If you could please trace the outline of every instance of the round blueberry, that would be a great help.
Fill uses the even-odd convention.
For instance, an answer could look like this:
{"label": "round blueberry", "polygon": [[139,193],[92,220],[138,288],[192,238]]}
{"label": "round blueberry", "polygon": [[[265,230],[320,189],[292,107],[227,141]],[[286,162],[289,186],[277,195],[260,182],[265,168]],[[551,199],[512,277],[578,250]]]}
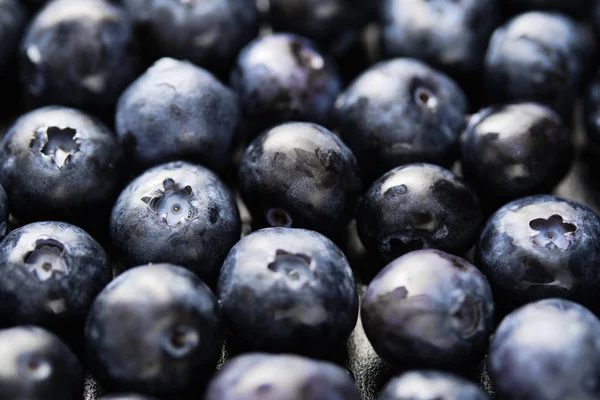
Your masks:
{"label": "round blueberry", "polygon": [[[597,144],[600,144],[600,71],[587,88],[585,92],[584,103],[584,120],[587,136],[588,134],[589,139]],[[598,3],[598,9],[600,13],[600,0]]]}
{"label": "round blueberry", "polygon": [[293,32],[314,40],[333,54],[341,54],[347,51],[359,37],[362,29],[372,19],[377,3],[369,0],[297,0],[293,1],[283,0],[270,0],[269,7],[269,21],[275,31]]}
{"label": "round blueberry", "polygon": [[38,109],[21,116],[11,127],[0,145],[0,182],[7,193],[11,212],[20,221],[53,220],[63,220],[83,225],[96,225],[107,213],[117,195],[121,178],[120,164],[124,155],[112,132],[97,120],[75,109],[55,106]]}
{"label": "round blueberry", "polygon": [[421,371],[413,371],[404,373],[388,382],[379,395],[378,400],[404,400],[408,399],[413,400],[489,400],[487,394],[476,384],[456,375],[449,373],[430,370],[423,370]]}
{"label": "round blueberry", "polygon": [[569,130],[563,123],[559,115],[548,107],[532,103],[522,103],[510,105],[496,106],[484,109],[471,117],[461,140],[461,163],[463,175],[467,181],[477,188],[479,192],[493,203],[503,204],[514,199],[538,193],[549,192],[568,172],[573,156],[573,146]]}
{"label": "round blueberry", "polygon": [[511,306],[520,305],[539,299],[551,297],[571,298],[593,307],[599,297],[598,290],[600,283],[600,218],[588,207],[578,203],[548,195],[539,195],[516,200],[504,206],[491,216],[484,229],[477,247],[476,263],[486,275],[495,291],[496,296]]}
{"label": "round blueberry", "polygon": [[131,23],[125,13],[119,7],[104,0],[87,0],[74,2],[70,0],[52,0],[37,15],[29,27],[21,46],[22,79],[27,93],[36,104],[45,105],[57,104],[104,111],[113,107],[120,93],[136,76],[138,67]]}
{"label": "round blueberry", "polygon": [[253,400],[274,399],[297,400],[320,400],[324,399],[339,400],[360,400],[360,394],[349,375],[340,367],[332,363],[310,359],[294,355],[275,355],[256,353],[251,353],[238,356],[229,361],[210,383],[205,398],[207,400]]}
{"label": "round blueberry", "polygon": [[343,139],[349,146],[357,157],[363,175],[370,182],[396,166],[413,162],[428,162],[448,166],[454,161],[459,137],[464,127],[464,119],[468,108],[466,96],[457,84],[445,75],[416,60],[406,59],[397,59],[377,64],[364,72],[341,94],[336,103],[336,120]]}
{"label": "round blueberry", "polygon": [[215,174],[203,167],[183,162],[173,162],[160,165],[148,170],[129,184],[120,195],[113,209],[110,223],[112,240],[126,266],[133,266],[151,262],[168,262],[188,268],[210,283],[214,280],[222,263],[231,247],[239,240],[241,233],[240,217],[233,194]]}
{"label": "round blueberry", "polygon": [[140,164],[147,167],[170,161],[186,159],[200,163],[210,168],[222,169],[231,161],[233,148],[237,138],[237,129],[240,122],[240,110],[236,94],[217,80],[212,74],[187,62],[164,58],[155,63],[122,94],[117,105],[115,120],[117,133],[124,145]]}
{"label": "round blueberry", "polygon": [[495,31],[490,41],[485,60],[484,73],[484,95],[489,103],[501,103],[523,101],[532,101],[547,105],[559,112],[569,122],[575,101],[588,69],[593,48],[592,39],[579,23],[564,15],[547,12],[532,11],[516,16]]}
{"label": "round blueberry", "polygon": [[258,35],[259,25],[259,14],[255,0],[164,0],[160,1],[134,0],[122,0],[123,5],[130,15],[139,34],[138,36],[145,51],[156,58],[167,56],[188,61],[219,74],[229,71],[230,67],[241,48]]}
{"label": "round blueberry", "polygon": [[82,333],[84,320],[95,297],[112,280],[112,271],[103,248],[88,234],[76,226],[60,222],[40,222],[26,225],[10,232],[0,243],[0,323],[6,326],[28,324],[40,325],[56,332],[66,339],[78,342]]}
{"label": "round blueberry", "polygon": [[343,253],[328,239],[317,232],[300,229],[284,228],[266,228],[244,237],[230,252],[221,270],[218,286],[218,296],[222,305],[225,325],[234,338],[243,348],[258,351],[289,352],[324,358],[331,356],[343,347],[357,321],[358,305],[357,286],[351,269]]}
{"label": "round blueberry", "polygon": [[347,224],[354,214],[361,187],[356,160],[349,148],[335,135],[327,129],[313,123],[287,123],[273,128],[255,139],[247,149],[240,165],[239,180],[242,195],[253,216],[253,224],[258,227],[278,226],[307,228],[332,236],[345,231]]}
{"label": "round blueberry", "polygon": [[142,393],[174,396],[196,391],[202,380],[207,379],[212,373],[220,356],[223,340],[220,312],[217,300],[208,287],[192,273],[184,268],[166,264],[157,264],[133,268],[119,276],[101,292],[92,305],[85,328],[85,336],[89,367],[98,381],[112,391],[136,391]]}
{"label": "round blueberry", "polygon": [[18,46],[23,29],[26,23],[26,13],[23,7],[18,0],[0,0],[0,70],[4,69],[11,61]]}
{"label": "round blueberry", "polygon": [[474,367],[482,360],[488,338],[493,327],[494,304],[490,287],[485,277],[477,268],[461,258],[436,250],[419,250],[407,254],[395,260],[383,269],[372,281],[367,288],[362,301],[361,316],[366,335],[376,351],[382,359],[397,369],[432,368],[465,372]]}
{"label": "round blueberry", "polygon": [[2,354],[2,363],[0,363],[0,398],[4,399],[69,400],[82,400],[84,384],[84,372],[76,357],[66,345],[57,337],[51,333],[41,328],[33,326],[21,326],[0,330],[0,354]]}
{"label": "round blueberry", "polygon": [[357,217],[357,226],[360,237],[367,250],[389,262],[401,255],[413,250],[432,248],[458,254],[468,251],[476,242],[483,219],[481,208],[477,196],[462,180],[446,169],[430,164],[409,164],[394,169],[384,175],[371,186],[360,202]]}
{"label": "round blueberry", "polygon": [[242,50],[233,69],[230,79],[233,89],[239,94],[243,111],[247,118],[259,127],[264,127],[286,121],[304,121],[327,124],[337,96],[341,89],[342,84],[335,63],[319,51],[311,41],[298,35],[282,33],[264,36],[253,41]]}
{"label": "round blueberry", "polygon": [[382,26],[382,50],[387,57],[411,57],[421,59],[428,63],[452,74],[475,74],[480,70],[489,38],[499,22],[498,4],[496,0],[441,1],[417,0],[384,0],[380,9],[380,18]]}
{"label": "round blueberry", "polygon": [[497,392],[498,398],[509,400],[559,400],[568,399],[589,400],[598,399],[600,395],[598,380],[600,373],[600,321],[587,309],[575,303],[560,299],[548,299],[529,304],[508,315],[499,326],[491,341],[488,358],[488,370]]}

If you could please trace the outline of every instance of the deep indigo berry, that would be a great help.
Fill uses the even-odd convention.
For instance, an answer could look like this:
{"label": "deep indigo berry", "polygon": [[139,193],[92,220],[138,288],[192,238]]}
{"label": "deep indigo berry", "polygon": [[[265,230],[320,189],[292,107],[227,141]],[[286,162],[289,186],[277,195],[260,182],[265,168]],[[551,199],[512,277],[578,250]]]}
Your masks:
{"label": "deep indigo berry", "polygon": [[542,298],[557,297],[573,299],[591,307],[595,306],[599,297],[598,289],[600,285],[600,218],[587,206],[571,201],[548,195],[542,195],[519,199],[500,208],[488,221],[481,236],[477,249],[476,264],[487,276],[495,292],[497,298],[511,306],[517,306]]}
{"label": "deep indigo berry", "polygon": [[500,19],[497,0],[438,1],[420,0],[383,0],[380,9],[380,18],[382,26],[382,51],[386,57],[410,57],[420,59],[453,75],[469,75],[479,73],[490,36],[498,24]]}
{"label": "deep indigo berry", "polygon": [[120,169],[123,153],[112,132],[99,121],[77,110],[63,107],[45,107],[25,114],[14,123],[2,141],[0,149],[0,181],[8,196],[11,213],[21,221],[50,220],[63,220],[85,226],[103,222],[106,214],[117,196],[120,182]]}
{"label": "deep indigo berry", "polygon": [[33,326],[21,326],[12,328],[0,330],[0,352],[2,359],[0,366],[0,398],[4,399],[67,400],[81,400],[83,394],[84,380],[83,369],[75,356],[67,346],[57,337],[51,333],[41,328]]}
{"label": "deep indigo berry", "polygon": [[413,162],[428,162],[448,166],[457,158],[455,153],[459,137],[464,127],[464,119],[468,108],[466,96],[457,84],[445,75],[416,60],[408,59],[396,59],[377,64],[364,72],[341,94],[336,103],[336,120],[343,139],[349,146],[357,157],[363,176],[370,182],[396,166]]}
{"label": "deep indigo berry", "polygon": [[26,22],[26,14],[24,9],[18,0],[0,0],[0,71],[8,64],[12,62],[12,58],[18,47],[22,32]]}
{"label": "deep indigo berry", "polygon": [[7,326],[27,324],[40,325],[56,332],[69,341],[79,341],[83,331],[83,323],[94,298],[112,280],[112,271],[103,248],[88,234],[76,226],[60,222],[39,222],[26,225],[10,232],[0,243],[0,324]]}
{"label": "deep indigo berry", "polygon": [[166,56],[189,61],[225,77],[241,48],[257,36],[259,28],[259,14],[255,0],[165,0],[148,2],[147,0],[122,0],[123,5],[130,15],[138,32],[138,38],[145,51],[155,58]]}
{"label": "deep indigo berry", "polygon": [[260,128],[265,128],[270,125],[288,121],[307,121],[326,125],[329,121],[336,98],[341,89],[342,83],[338,75],[337,68],[333,60],[318,50],[312,42],[305,38],[294,34],[273,34],[256,39],[245,47],[240,53],[230,78],[231,84],[240,97],[243,111],[247,118]]}
{"label": "deep indigo berry", "polygon": [[423,370],[421,371],[413,371],[404,373],[388,382],[377,399],[380,400],[404,400],[408,399],[413,400],[489,400],[487,395],[478,385],[463,378],[449,373],[430,370]]}
{"label": "deep indigo berry", "polygon": [[[584,121],[587,134],[590,140],[600,145],[600,70],[586,89],[584,100]],[[600,19],[600,0],[598,3],[599,17]]]}
{"label": "deep indigo berry", "polygon": [[560,116],[548,107],[532,103],[522,103],[510,105],[495,106],[481,110],[470,118],[468,125],[461,139],[461,162],[463,177],[474,186],[487,202],[501,205],[514,199],[538,193],[550,192],[569,170],[573,156],[573,146],[569,130],[562,122]]}
{"label": "deep indigo berry", "polygon": [[255,227],[283,226],[312,229],[333,237],[345,230],[348,221],[353,217],[361,188],[356,159],[348,147],[335,135],[327,129],[313,123],[287,123],[275,127],[256,138],[247,149],[240,165],[239,178],[241,192],[245,203],[251,211]]}
{"label": "deep indigo berry", "polygon": [[532,11],[516,16],[497,29],[492,36],[485,59],[484,74],[484,96],[488,103],[502,103],[522,101],[532,101],[550,106],[560,113],[567,123],[570,119],[576,98],[589,67],[594,48],[592,38],[579,23],[564,15],[556,13]]}
{"label": "deep indigo berry", "polygon": [[117,133],[126,148],[142,166],[151,166],[165,162],[185,159],[203,164],[210,168],[222,169],[230,162],[237,137],[237,131],[241,116],[237,96],[233,91],[222,84],[210,73],[188,62],[175,60],[170,58],[164,58],[156,62],[123,93],[118,102],[115,119]]}
{"label": "deep indigo berry", "polygon": [[293,1],[283,0],[270,0],[269,7],[269,21],[275,31],[291,32],[299,34],[311,39],[318,43],[333,54],[340,55],[347,51],[359,38],[362,28],[373,18],[377,3],[369,0],[297,0]]}
{"label": "deep indigo berry", "polygon": [[522,0],[498,0],[504,14],[516,14],[532,10],[541,10],[558,11],[577,16],[588,16],[593,2],[594,0]]}
{"label": "deep indigo berry", "polygon": [[105,0],[52,0],[37,15],[29,27],[21,46],[22,78],[26,91],[36,105],[51,105],[56,104],[103,111],[113,107],[121,91],[135,78],[138,68],[132,26],[125,12],[118,7]]}
{"label": "deep indigo berry", "polygon": [[7,233],[9,228],[8,225],[10,213],[9,214],[8,198],[4,189],[0,185],[0,240]]}
{"label": "deep indigo berry", "polygon": [[293,355],[273,355],[257,353],[251,353],[238,356],[229,361],[211,382],[205,396],[205,400],[261,400],[265,399],[306,400],[360,400],[360,395],[350,376],[340,367],[334,364]]}
{"label": "deep indigo berry", "polygon": [[587,400],[598,399],[600,395],[598,380],[600,372],[600,322],[590,311],[575,303],[560,299],[548,299],[526,305],[510,314],[502,321],[491,341],[488,359],[488,369],[499,398],[509,400],[555,400],[570,399]]}
{"label": "deep indigo berry", "polygon": [[362,199],[357,213],[357,226],[360,237],[367,250],[380,256],[383,260],[388,262],[412,250],[434,248],[460,255],[468,250],[475,244],[483,218],[482,211],[477,196],[462,180],[446,169],[430,164],[410,164],[393,169],[384,175],[372,185]]}
{"label": "deep indigo berry", "polygon": [[240,217],[233,194],[215,174],[203,167],[183,162],[173,162],[154,167],[132,181],[120,195],[113,209],[111,220],[111,234],[112,240],[126,266],[133,266],[151,262],[168,262],[188,268],[208,282],[212,284],[222,263],[231,247],[239,240],[241,233]]}
{"label": "deep indigo berry", "polygon": [[419,250],[407,254],[395,260],[383,269],[369,284],[362,300],[361,316],[366,335],[376,351],[387,363],[398,369],[430,368],[466,372],[475,367],[482,360],[489,336],[493,328],[494,304],[490,287],[484,275],[474,266],[463,259],[437,250]]}
{"label": "deep indigo berry", "polygon": [[218,287],[218,296],[223,308],[223,315],[226,327],[242,348],[256,351],[289,352],[324,358],[336,355],[344,346],[357,321],[358,305],[357,286],[351,269],[344,255],[333,242],[317,232],[300,229],[284,228],[266,228],[244,237],[230,252],[221,270]]}
{"label": "deep indigo berry", "polygon": [[219,304],[210,289],[189,270],[168,264],[156,264],[134,268],[123,273],[104,289],[93,303],[85,328],[85,336],[89,368],[100,383],[113,391],[134,391],[142,393],[171,396],[175,398],[183,394],[195,392],[200,384],[211,375],[221,354],[223,339]]}

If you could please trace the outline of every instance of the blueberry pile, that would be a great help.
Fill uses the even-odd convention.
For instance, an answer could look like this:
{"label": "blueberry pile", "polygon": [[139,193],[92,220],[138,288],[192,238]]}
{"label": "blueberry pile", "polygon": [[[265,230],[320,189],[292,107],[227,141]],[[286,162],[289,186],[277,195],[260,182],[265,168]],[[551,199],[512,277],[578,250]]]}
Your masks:
{"label": "blueberry pile", "polygon": [[0,400],[600,400],[600,4],[600,0],[0,0]]}

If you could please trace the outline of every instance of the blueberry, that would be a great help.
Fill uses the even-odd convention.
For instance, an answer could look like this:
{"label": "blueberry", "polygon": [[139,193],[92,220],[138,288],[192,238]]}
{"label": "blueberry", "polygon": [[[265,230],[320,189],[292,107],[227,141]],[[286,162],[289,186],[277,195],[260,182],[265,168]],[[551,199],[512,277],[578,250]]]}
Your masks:
{"label": "blueberry", "polygon": [[256,351],[289,352],[329,359],[343,347],[357,321],[358,305],[357,286],[351,269],[343,253],[328,239],[317,232],[290,228],[266,228],[244,237],[230,252],[221,270],[218,286],[218,294],[223,310],[225,326],[242,348]]}
{"label": "blueberry", "polygon": [[493,0],[441,1],[418,0],[383,0],[380,9],[380,18],[382,26],[381,45],[385,57],[411,57],[420,59],[453,75],[469,75],[478,73],[482,65],[489,38],[499,22],[498,2]]}
{"label": "blueberry", "polygon": [[261,37],[248,44],[240,53],[230,78],[232,87],[239,94],[244,114],[251,122],[261,128],[265,128],[271,125],[292,120],[313,122],[325,125],[329,122],[333,106],[342,84],[334,61],[319,51],[311,41],[298,35],[281,33]]}
{"label": "blueberry", "polygon": [[393,379],[387,383],[377,400],[404,400],[408,399],[413,400],[488,400],[488,397],[484,391],[475,384],[461,377],[448,373],[429,370],[407,372]]}
{"label": "blueberry", "polygon": [[571,0],[567,1],[561,0],[500,0],[499,3],[502,8],[502,11],[508,14],[515,14],[533,10],[541,10],[558,11],[576,16],[587,16],[591,8],[593,0]]}
{"label": "blueberry", "polygon": [[14,123],[4,138],[0,146],[0,181],[8,196],[11,213],[21,221],[49,220],[63,220],[84,225],[95,225],[102,222],[118,193],[120,182],[120,166],[123,154],[114,136],[107,127],[97,120],[77,110],[63,107],[45,107],[25,114]]}
{"label": "blueberry", "polygon": [[597,291],[600,281],[600,218],[588,207],[572,201],[548,195],[541,195],[516,200],[502,207],[488,220],[478,244],[476,258],[476,263],[488,277],[497,297],[502,300],[509,306],[517,306],[539,299],[552,297],[569,298],[591,306],[595,305],[599,297]]}
{"label": "blueberry", "polygon": [[468,108],[466,96],[457,84],[445,75],[416,60],[408,59],[397,59],[377,64],[364,72],[341,94],[337,101],[335,110],[338,127],[343,139],[349,146],[357,157],[363,176],[370,182],[396,166],[413,162],[428,162],[448,166],[455,160],[458,140],[464,126],[464,119]]}
{"label": "blueberry", "polygon": [[112,240],[126,266],[133,266],[151,262],[167,262],[189,268],[211,284],[214,280],[222,263],[231,247],[239,240],[241,233],[240,217],[233,194],[215,174],[203,167],[183,162],[173,162],[160,165],[148,170],[129,184],[120,195],[113,209],[110,223]]}
{"label": "blueberry", "polygon": [[[598,73],[586,89],[584,100],[584,120],[587,136],[588,134],[589,139],[597,144],[600,144],[600,73]],[[598,3],[599,17],[600,19],[600,0]]]}
{"label": "blueberry", "polygon": [[488,103],[499,103],[523,101],[532,101],[547,105],[559,112],[566,121],[570,119],[577,94],[589,67],[590,57],[594,50],[592,39],[579,23],[564,15],[548,12],[531,11],[517,16],[507,22],[495,31],[490,41],[485,60],[484,73],[484,92]]}
{"label": "blueberry", "polygon": [[22,32],[26,22],[26,14],[24,9],[18,0],[0,0],[0,70],[4,69],[11,61],[18,47]]}
{"label": "blueberry", "polygon": [[573,147],[569,130],[563,123],[559,115],[548,107],[532,103],[515,104],[489,107],[472,116],[461,140],[461,162],[463,175],[486,199],[488,203],[504,204],[517,198],[538,193],[550,192],[568,171],[573,157]]}
{"label": "blueberry", "polygon": [[407,254],[395,260],[383,269],[368,286],[362,301],[361,316],[366,335],[376,351],[387,363],[398,369],[431,368],[465,372],[474,367],[482,360],[488,338],[493,327],[494,304],[490,287],[484,275],[475,267],[461,258],[436,250],[419,250]]}
{"label": "blueberry", "polygon": [[54,0],[49,2],[37,15],[29,27],[21,46],[22,79],[27,93],[36,104],[45,105],[57,104],[87,109],[106,110],[113,106],[122,90],[136,77],[138,67],[132,27],[126,13],[118,7],[104,0],[87,0],[74,2],[70,0]]}
{"label": "blueberry", "polygon": [[297,400],[359,400],[361,397],[350,376],[340,367],[334,364],[293,355],[273,355],[257,353],[251,353],[238,356],[229,361],[211,382],[205,396],[205,400],[253,400],[274,399]]}
{"label": "blueberry", "polygon": [[133,268],[119,276],[101,292],[92,305],[85,328],[85,336],[89,368],[97,379],[111,391],[136,391],[142,393],[171,396],[176,399],[180,395],[196,391],[201,381],[207,379],[212,373],[220,356],[223,341],[220,312],[217,300],[208,287],[192,273],[184,268],[166,264],[157,264]]}
{"label": "blueberry", "polygon": [[548,299],[529,304],[508,315],[501,323],[491,341],[488,359],[488,369],[499,398],[509,400],[549,400],[570,399],[587,400],[598,399],[600,395],[598,380],[600,372],[600,322],[590,311],[575,303],[560,299]]}
{"label": "blueberry", "polygon": [[460,255],[470,249],[476,242],[483,219],[481,208],[477,196],[462,180],[446,169],[430,164],[409,164],[394,169],[384,175],[372,185],[362,199],[357,213],[357,226],[360,237],[367,250],[389,262],[401,255],[413,250],[434,248]]}
{"label": "blueberry", "polygon": [[83,393],[83,369],[75,356],[67,346],[57,337],[51,333],[41,328],[33,326],[20,326],[12,328],[0,330],[0,352],[2,359],[0,366],[0,398],[4,399],[67,400],[81,400]]}
{"label": "blueberry", "polygon": [[247,149],[240,165],[239,178],[240,187],[243,198],[252,213],[254,225],[259,227],[272,226],[297,227],[312,229],[333,237],[344,231],[349,220],[353,217],[361,187],[356,160],[349,148],[336,136],[327,129],[313,123],[287,123],[275,127],[256,138]]}
{"label": "blueberry", "polygon": [[165,162],[184,159],[201,163],[211,168],[221,169],[228,164],[237,137],[236,133],[240,120],[240,111],[237,97],[233,91],[220,83],[213,75],[190,63],[167,58],[163,58],[157,62],[140,77],[123,93],[118,102],[115,119],[117,132],[124,145],[130,149],[139,163],[144,166],[151,166]]}
{"label": "blueberry", "polygon": [[146,51],[156,58],[166,56],[189,61],[216,73],[226,74],[238,53],[244,46],[258,35],[259,25],[259,14],[255,0],[169,0],[165,1],[123,0],[123,5],[130,15],[139,34],[139,38]]}
{"label": "blueberry", "polygon": [[8,231],[8,225],[10,213],[9,214],[8,198],[4,189],[0,185],[0,240]]}
{"label": "blueberry", "polygon": [[372,18],[375,10],[375,2],[368,0],[297,0],[293,1],[283,0],[270,0],[269,15],[269,21],[275,31],[293,32],[302,35],[315,41],[332,53],[337,55],[346,52],[359,37],[362,29]]}
{"label": "blueberry", "polygon": [[79,341],[83,331],[83,323],[94,298],[112,280],[112,271],[103,248],[88,234],[76,226],[60,222],[40,222],[26,225],[10,232],[0,244],[0,319],[2,324],[6,326],[28,324],[40,325],[54,331],[69,341]]}

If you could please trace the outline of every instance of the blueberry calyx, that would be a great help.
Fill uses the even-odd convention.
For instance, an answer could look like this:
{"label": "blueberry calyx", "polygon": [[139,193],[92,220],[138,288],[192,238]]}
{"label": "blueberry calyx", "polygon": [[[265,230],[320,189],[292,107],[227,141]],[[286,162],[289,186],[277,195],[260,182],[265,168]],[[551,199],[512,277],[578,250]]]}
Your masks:
{"label": "blueberry calyx", "polygon": [[284,210],[279,208],[272,208],[267,211],[266,216],[267,221],[270,226],[275,227],[284,227],[288,228],[292,226],[292,219],[290,215]]}
{"label": "blueberry calyx", "polygon": [[28,269],[39,281],[46,281],[56,274],[66,274],[69,270],[68,266],[64,257],[65,249],[61,243],[53,239],[38,239],[36,243],[35,249],[26,254],[23,260],[25,264],[29,265]]}
{"label": "blueberry calyx", "polygon": [[181,358],[190,354],[198,345],[200,341],[199,335],[196,329],[188,326],[176,326],[170,333],[164,347],[167,352],[174,358]]}
{"label": "blueberry calyx", "polygon": [[27,379],[32,379],[40,381],[46,379],[52,375],[52,368],[50,364],[44,359],[28,357],[23,359],[21,363],[21,373],[29,378]]}
{"label": "blueberry calyx", "polygon": [[573,223],[564,222],[562,217],[559,215],[553,215],[546,219],[540,218],[532,220],[529,224],[530,228],[539,233],[532,236],[532,241],[535,246],[553,249],[565,250],[569,247],[572,234],[578,229]]}
{"label": "blueberry calyx", "polygon": [[316,272],[310,256],[301,253],[293,254],[280,249],[276,251],[276,252],[274,261],[268,264],[267,268],[271,271],[281,274],[292,282],[298,282],[303,283],[316,278]]}
{"label": "blueberry calyx", "polygon": [[182,188],[171,179],[168,178],[163,181],[163,189],[159,191],[157,195],[153,197],[143,197],[142,201],[148,204],[148,208],[151,212],[159,214],[167,224],[168,226],[172,227],[176,226],[184,221],[189,221],[198,218],[198,210],[192,205],[191,200],[193,195],[193,191],[189,185]]}
{"label": "blueberry calyx", "polygon": [[60,168],[66,165],[74,154],[80,151],[80,144],[76,129],[67,127],[61,128],[55,126],[51,126],[44,129],[40,130],[31,142],[30,147],[33,149],[38,148],[41,154],[47,157]]}

